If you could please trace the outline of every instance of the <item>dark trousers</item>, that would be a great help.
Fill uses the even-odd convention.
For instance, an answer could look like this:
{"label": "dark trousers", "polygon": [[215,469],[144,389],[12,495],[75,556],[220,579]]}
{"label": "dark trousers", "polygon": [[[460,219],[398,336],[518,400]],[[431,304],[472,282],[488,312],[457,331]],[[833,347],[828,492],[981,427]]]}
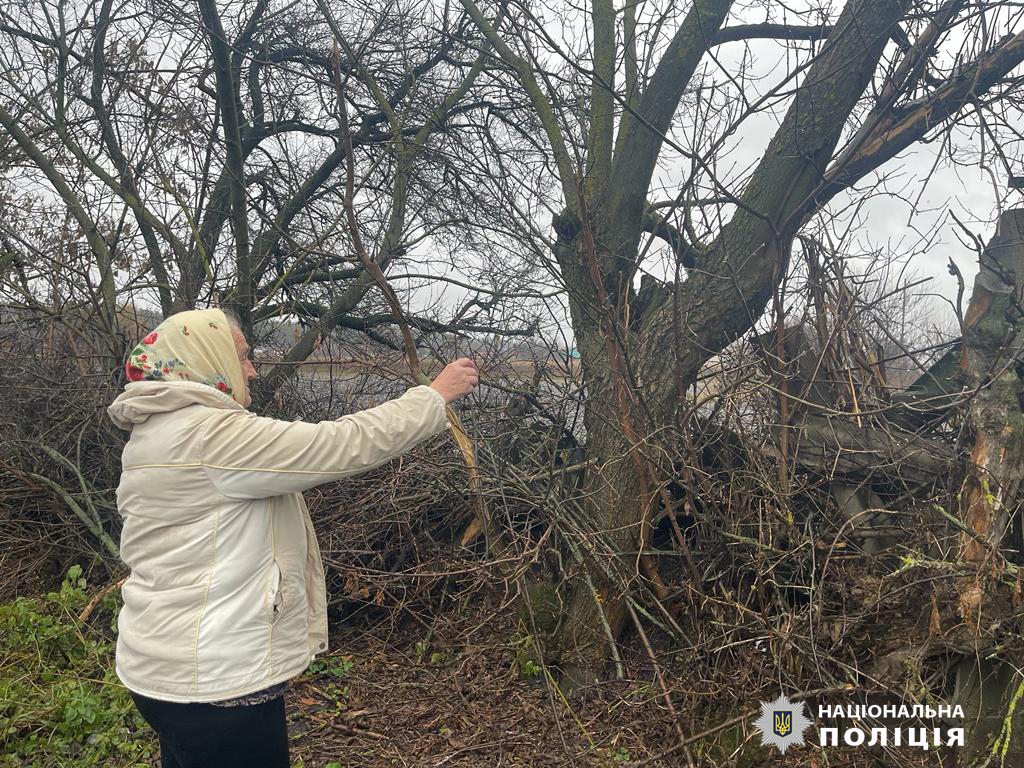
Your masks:
{"label": "dark trousers", "polygon": [[132,697],[142,715],[158,734],[161,751],[162,768],[289,768],[288,740],[283,696],[261,704],[242,706],[223,707],[200,703],[177,703],[154,700],[132,693]]}

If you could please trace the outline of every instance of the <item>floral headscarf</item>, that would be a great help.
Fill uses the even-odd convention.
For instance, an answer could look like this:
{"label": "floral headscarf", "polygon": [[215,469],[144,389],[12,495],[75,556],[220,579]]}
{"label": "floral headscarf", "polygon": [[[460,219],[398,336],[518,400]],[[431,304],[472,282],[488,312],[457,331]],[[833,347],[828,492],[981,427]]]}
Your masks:
{"label": "floral headscarf", "polygon": [[169,316],[131,351],[125,369],[129,381],[191,381],[212,386],[242,404],[244,389],[243,375],[228,320],[218,308],[182,312]]}

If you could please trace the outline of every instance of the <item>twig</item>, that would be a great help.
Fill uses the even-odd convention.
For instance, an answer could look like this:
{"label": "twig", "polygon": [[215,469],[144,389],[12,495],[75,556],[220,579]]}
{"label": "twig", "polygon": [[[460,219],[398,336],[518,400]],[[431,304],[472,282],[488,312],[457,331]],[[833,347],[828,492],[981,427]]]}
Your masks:
{"label": "twig", "polygon": [[89,602],[78,616],[80,622],[86,622],[96,607],[106,595],[115,589],[119,588],[123,585],[127,578],[127,576],[106,586],[91,598]]}
{"label": "twig", "polygon": [[654,667],[656,676],[662,690],[663,698],[672,717],[675,729],[680,740],[680,744],[686,758],[688,768],[694,768],[693,757],[688,748],[688,742],[681,725],[679,716],[676,711],[671,699],[671,694],[664,679],[662,672],[648,638],[636,613],[632,606],[627,602],[627,607],[632,617],[647,653]]}

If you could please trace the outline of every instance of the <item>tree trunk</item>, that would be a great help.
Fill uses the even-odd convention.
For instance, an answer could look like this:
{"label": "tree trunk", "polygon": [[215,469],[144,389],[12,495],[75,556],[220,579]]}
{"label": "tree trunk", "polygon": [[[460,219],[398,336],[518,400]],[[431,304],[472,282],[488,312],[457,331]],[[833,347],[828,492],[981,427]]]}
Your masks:
{"label": "tree trunk", "polygon": [[579,234],[580,223],[574,219],[555,220],[559,236],[556,255],[574,290],[570,294],[570,312],[587,390],[585,417],[587,458],[597,463],[586,475],[579,501],[579,515],[566,522],[574,546],[564,553],[568,565],[568,591],[558,632],[549,640],[547,654],[562,670],[563,684],[567,689],[595,681],[609,657],[611,644],[623,628],[626,611],[621,595],[624,582],[635,590],[640,578],[631,552],[636,552],[648,500],[643,497],[643,485],[624,430],[633,414],[624,412],[616,386],[632,386],[629,382],[615,381],[614,363],[609,357],[607,321],[616,325],[612,347],[629,354],[628,330],[622,324],[622,306],[631,293],[629,274],[612,266],[632,263],[630,255],[635,258],[636,240],[607,223],[617,220],[599,207],[591,214],[595,225],[593,255],[606,277],[601,293],[586,265],[588,257]]}
{"label": "tree trunk", "polygon": [[[657,433],[662,438],[675,425],[687,386],[694,381],[702,364],[751,327],[766,305],[775,284],[785,272],[793,234],[814,205],[815,193],[851,112],[871,80],[889,36],[908,5],[907,0],[849,0],[826,44],[807,72],[805,83],[740,197],[743,204],[710,247],[699,266],[668,300],[625,322],[643,217],[636,196],[647,194],[617,177],[592,186],[592,199],[587,201],[601,281],[610,301],[615,329],[635,365],[645,406],[646,423],[637,425],[643,440]],[[608,558],[585,552],[580,577],[571,582],[564,620],[551,645],[569,678],[593,679],[608,656],[609,642],[621,628],[626,610],[620,593],[625,585],[605,578],[610,566],[627,574],[627,584],[634,594],[638,544],[646,521],[651,490],[639,475],[621,427],[623,410],[611,384],[613,373],[598,288],[581,255],[583,223],[567,216],[554,222],[559,241],[556,254],[566,286],[570,286],[570,309],[588,396],[586,415],[588,456],[597,467],[588,473],[581,533],[594,543],[594,531],[604,532],[597,546],[611,546]],[[634,148],[627,138],[617,153],[626,158]],[[627,325],[638,328],[635,340],[624,339]],[[644,131],[631,141],[650,140]]]}
{"label": "tree trunk", "polygon": [[[976,390],[967,415],[973,435],[971,461],[961,498],[961,515],[970,530],[963,535],[963,560],[978,563],[978,571],[961,585],[960,610],[969,627],[980,622],[991,573],[1001,571],[1002,557],[1000,546],[1013,512],[1017,508],[1024,466],[1024,384],[1019,373],[1024,342],[1024,308],[1024,209],[1003,212],[995,236],[980,257],[980,267],[965,320],[962,372],[972,392]],[[958,763],[965,768],[987,765],[1024,765],[1024,678],[1017,665],[996,659],[966,656],[956,666],[956,701],[964,707],[967,738]]]}
{"label": "tree trunk", "polygon": [[1024,766],[1024,676],[1011,664],[980,659],[967,658],[960,661],[955,669],[956,683],[954,698],[964,709],[965,744],[956,757],[959,768]]}
{"label": "tree trunk", "polygon": [[981,256],[979,272],[965,319],[962,371],[969,388],[978,390],[970,405],[969,418],[974,440],[970,470],[963,495],[963,514],[974,535],[964,537],[964,559],[977,562],[988,560],[998,547],[1009,520],[1009,508],[1015,501],[1024,470],[1024,419],[1021,408],[1024,385],[1018,372],[1021,362],[1024,333],[1019,329],[1024,317],[1024,209],[1005,211],[1000,218],[996,234]]}

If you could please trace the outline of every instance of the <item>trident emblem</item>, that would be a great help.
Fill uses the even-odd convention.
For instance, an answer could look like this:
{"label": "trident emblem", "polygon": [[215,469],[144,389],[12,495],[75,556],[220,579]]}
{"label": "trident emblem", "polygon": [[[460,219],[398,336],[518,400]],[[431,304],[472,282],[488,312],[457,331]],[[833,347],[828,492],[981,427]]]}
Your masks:
{"label": "trident emblem", "polygon": [[773,733],[780,737],[786,737],[792,730],[792,710],[786,710],[784,711],[774,711],[773,726]]}

